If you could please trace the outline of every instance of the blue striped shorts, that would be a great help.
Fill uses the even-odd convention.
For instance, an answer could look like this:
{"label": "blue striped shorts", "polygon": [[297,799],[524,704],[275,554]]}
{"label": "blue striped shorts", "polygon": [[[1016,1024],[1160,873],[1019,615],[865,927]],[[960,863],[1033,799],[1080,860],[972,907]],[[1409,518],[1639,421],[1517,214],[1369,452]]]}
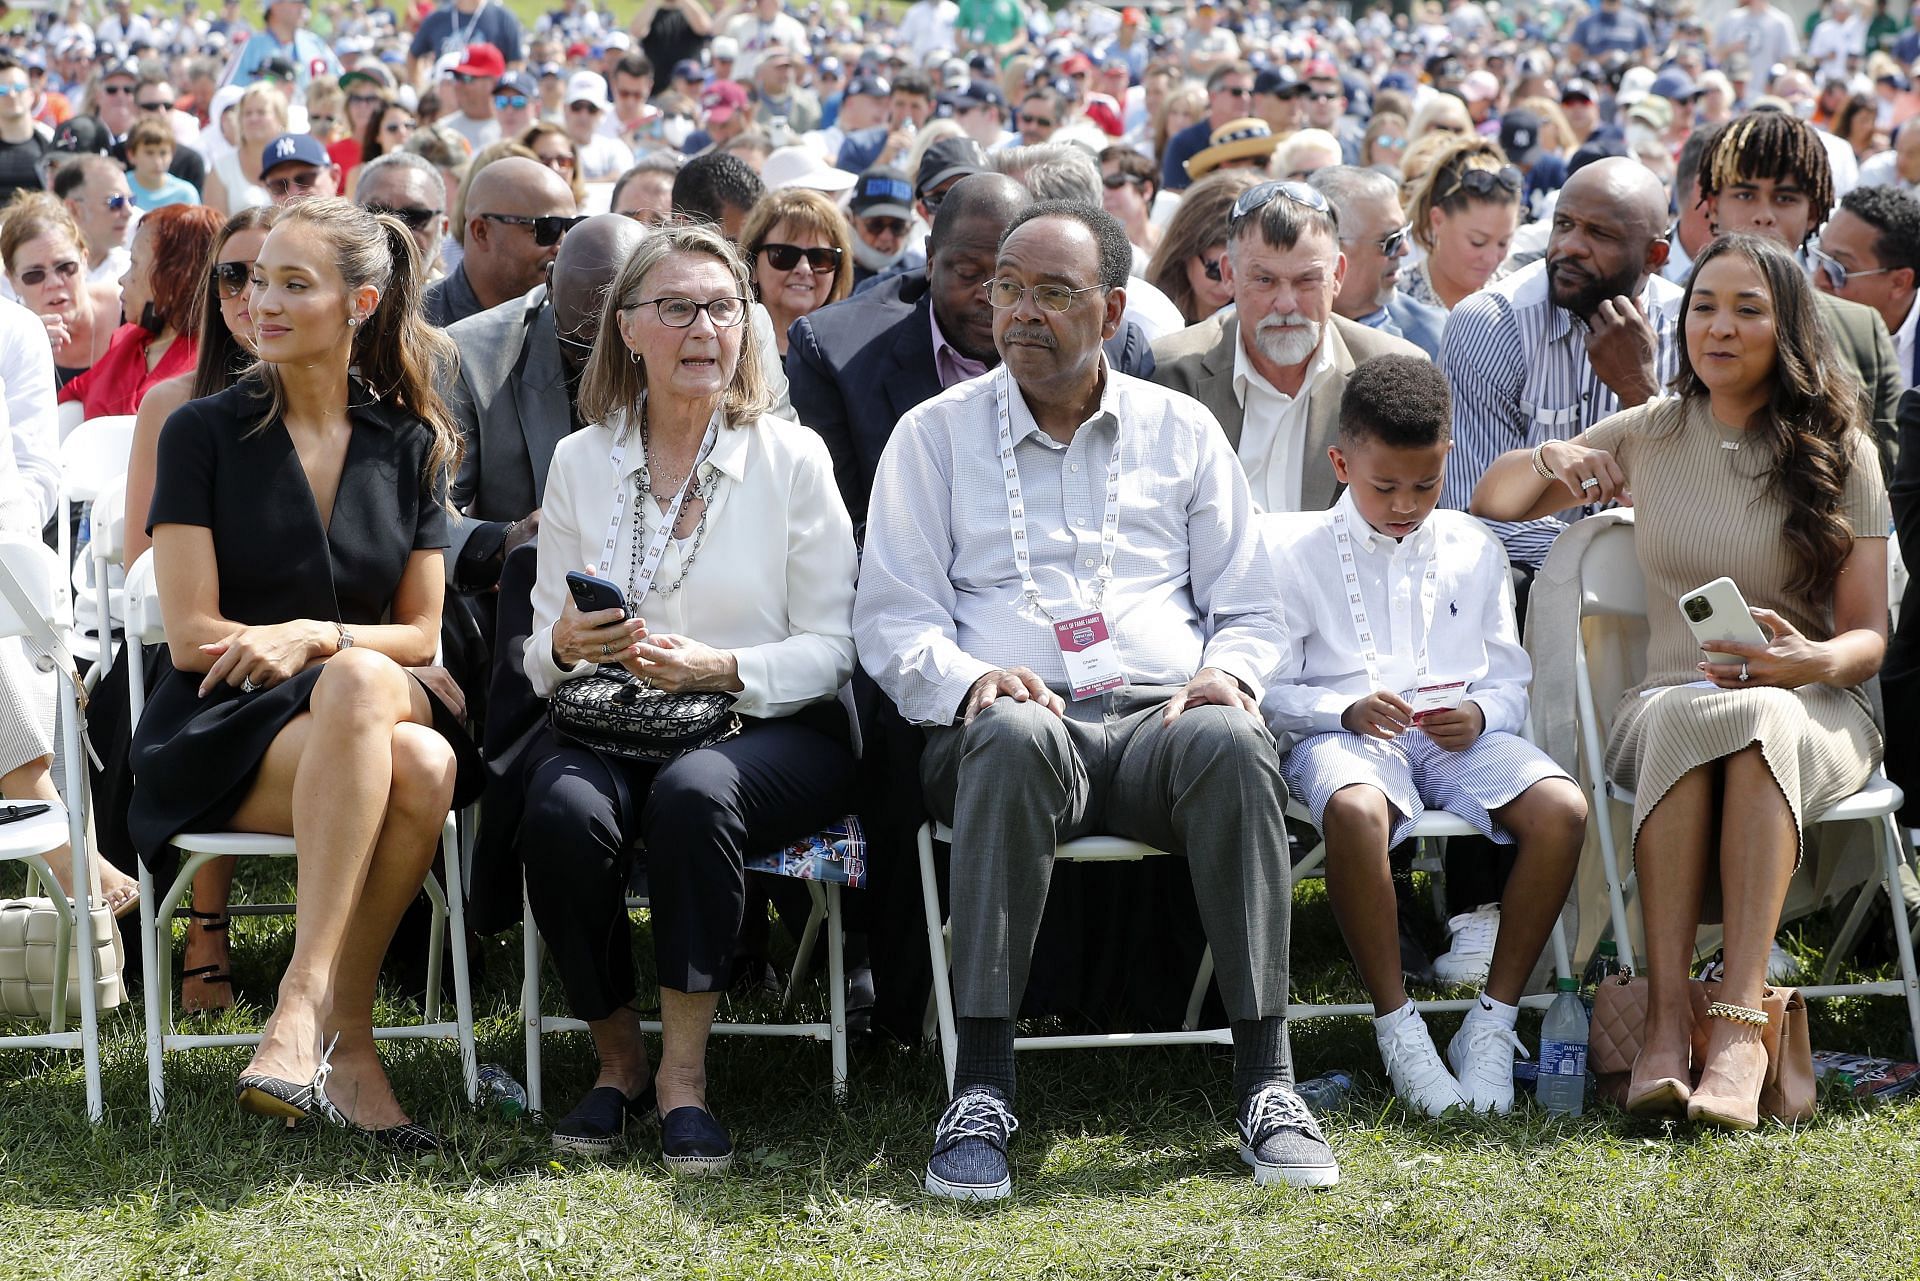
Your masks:
{"label": "blue striped shorts", "polygon": [[1483,733],[1467,750],[1455,752],[1440,748],[1417,728],[1389,741],[1341,731],[1319,734],[1299,742],[1281,764],[1290,793],[1308,808],[1316,829],[1322,829],[1325,804],[1339,789],[1356,784],[1370,785],[1385,795],[1395,818],[1390,846],[1400,844],[1423,809],[1443,810],[1471,823],[1484,835],[1501,844],[1513,844],[1513,836],[1495,822],[1490,812],[1506,805],[1542,779],[1570,777],[1544,752],[1520,737],[1502,732]]}

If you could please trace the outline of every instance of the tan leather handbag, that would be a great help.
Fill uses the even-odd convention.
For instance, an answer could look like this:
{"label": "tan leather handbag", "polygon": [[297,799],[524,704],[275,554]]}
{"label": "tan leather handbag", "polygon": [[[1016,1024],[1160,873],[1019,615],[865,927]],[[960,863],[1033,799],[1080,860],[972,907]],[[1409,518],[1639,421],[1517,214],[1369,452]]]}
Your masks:
{"label": "tan leather handbag", "polygon": [[[1760,1115],[1783,1121],[1800,1121],[1814,1116],[1816,1095],[1806,1004],[1798,989],[1765,987],[1760,1007],[1769,1015],[1762,1037],[1769,1063],[1759,1102]],[[1624,1102],[1633,1065],[1643,1043],[1648,996],[1646,979],[1623,974],[1606,977],[1596,989],[1590,1025],[1589,1060],[1596,1077],[1596,1095],[1620,1107]],[[1708,1005],[1718,999],[1718,981],[1689,980],[1693,1009],[1693,1051],[1696,1061],[1704,1056],[1709,1026]]]}

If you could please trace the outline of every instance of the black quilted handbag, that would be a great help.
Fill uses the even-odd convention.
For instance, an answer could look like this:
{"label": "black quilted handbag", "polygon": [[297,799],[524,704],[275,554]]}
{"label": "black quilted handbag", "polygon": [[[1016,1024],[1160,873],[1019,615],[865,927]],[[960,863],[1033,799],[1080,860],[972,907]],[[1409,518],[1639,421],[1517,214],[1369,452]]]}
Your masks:
{"label": "black quilted handbag", "polygon": [[711,692],[669,692],[644,684],[619,665],[600,665],[596,674],[567,681],[557,687],[550,699],[550,720],[558,736],[577,745],[627,759],[664,765],[689,751],[714,745],[738,734],[742,728],[731,694]]}

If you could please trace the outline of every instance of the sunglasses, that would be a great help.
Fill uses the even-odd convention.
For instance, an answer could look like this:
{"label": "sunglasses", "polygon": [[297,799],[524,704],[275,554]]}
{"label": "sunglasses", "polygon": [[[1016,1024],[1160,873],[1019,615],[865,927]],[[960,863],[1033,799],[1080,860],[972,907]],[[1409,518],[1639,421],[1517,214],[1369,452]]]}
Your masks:
{"label": "sunglasses", "polygon": [[789,271],[795,269],[803,257],[815,274],[826,274],[837,270],[842,257],[842,250],[837,247],[817,247],[803,248],[792,244],[768,243],[760,246],[760,251],[765,254],[769,266],[778,271]]}
{"label": "sunglasses", "polygon": [[908,222],[901,218],[885,216],[876,216],[861,219],[861,224],[868,234],[874,236],[890,235],[897,236],[904,236],[908,229]]}
{"label": "sunglasses", "polygon": [[132,202],[130,196],[116,194],[105,197],[104,206],[107,211],[117,213],[129,208]]}
{"label": "sunglasses", "polygon": [[507,95],[496,94],[493,99],[496,107],[511,109],[525,109],[529,104],[529,99],[524,95],[517,94]]}
{"label": "sunglasses", "polygon": [[1100,284],[1078,288],[1057,284],[1045,284],[1025,286],[1014,280],[995,278],[985,282],[989,304],[996,310],[1008,310],[1018,305],[1025,294],[1031,292],[1035,304],[1047,311],[1059,314],[1067,311],[1077,295],[1107,288]]}
{"label": "sunglasses", "polygon": [[455,71],[451,73],[451,77],[455,83],[465,85],[484,80],[491,80],[495,77],[477,75],[479,74]]}
{"label": "sunglasses", "polygon": [[1404,137],[1386,134],[1377,135],[1373,142],[1374,146],[1387,149],[1399,149],[1404,147],[1406,141]]}
{"label": "sunglasses", "polygon": [[1203,273],[1209,281],[1219,284],[1222,280],[1222,274],[1221,257],[1209,258],[1201,256],[1201,262]]}
{"label": "sunglasses", "polygon": [[1261,183],[1244,191],[1235,201],[1229,219],[1230,231],[1278,197],[1308,210],[1332,216],[1331,206],[1323,193],[1302,182],[1289,180]]}
{"label": "sunglasses", "polygon": [[234,300],[250,288],[253,262],[244,260],[231,260],[216,263],[212,270],[212,276],[221,297],[226,300]]}
{"label": "sunglasses", "polygon": [[331,115],[309,115],[310,133],[313,128],[331,128],[336,122],[338,117]]}
{"label": "sunglasses", "polygon": [[567,171],[574,170],[576,163],[576,157],[571,153],[557,153],[552,155],[537,157],[542,164],[552,169]]}
{"label": "sunglasses", "polygon": [[1330,102],[1339,99],[1342,95],[1336,92],[1320,91],[1311,91],[1303,95],[1308,101],[1321,102]]}
{"label": "sunglasses", "polygon": [[1103,186],[1109,190],[1116,190],[1127,185],[1144,186],[1146,179],[1124,173],[1113,173],[1102,176]]}
{"label": "sunglasses", "polygon": [[[1807,252],[1814,267],[1826,280],[1832,290],[1837,291],[1843,290],[1851,279],[1874,276],[1887,273],[1895,268],[1883,268],[1868,270],[1851,270],[1830,255],[1816,248],[1809,247]],[[23,282],[34,283],[22,276]]]}
{"label": "sunglasses", "polygon": [[[1380,253],[1389,259],[1398,257],[1406,246],[1411,234],[1411,223],[1394,231],[1374,242]],[[1342,242],[1352,244],[1361,242],[1354,240],[1347,240]]]}
{"label": "sunglasses", "polygon": [[1051,116],[1038,116],[1023,112],[1020,116],[1021,123],[1038,128],[1050,128],[1054,126],[1055,122]]}
{"label": "sunglasses", "polygon": [[320,169],[314,168],[290,176],[268,179],[262,185],[272,197],[278,198],[287,196],[295,191],[308,192],[314,188],[320,175]]}
{"label": "sunglasses", "polygon": [[383,123],[382,133],[395,135],[414,132],[418,127],[415,121],[408,120],[396,120]]}
{"label": "sunglasses", "polygon": [[369,107],[377,105],[387,101],[382,96],[369,94],[353,94],[348,97],[347,101],[351,106]]}
{"label": "sunglasses", "polygon": [[129,85],[102,85],[101,92],[106,95],[113,96],[131,95],[135,93],[135,86]]}
{"label": "sunglasses", "polygon": [[1524,186],[1524,177],[1516,167],[1508,165],[1496,171],[1484,169],[1467,169],[1456,175],[1455,180],[1444,199],[1462,191],[1478,197],[1492,197],[1503,190],[1509,194],[1518,195]]}
{"label": "sunglasses", "polygon": [[154,112],[163,112],[172,110],[175,104],[173,99],[148,102],[137,102],[138,108],[143,111]]}
{"label": "sunglasses", "polygon": [[364,206],[369,213],[376,215],[388,215],[398,219],[411,230],[416,232],[422,230],[435,219],[441,216],[440,211],[422,207],[395,207],[370,203]]}
{"label": "sunglasses", "polygon": [[1212,92],[1238,98],[1250,98],[1253,92],[1250,87],[1223,87]]}
{"label": "sunglasses", "polygon": [[42,284],[51,274],[62,280],[70,280],[77,276],[80,270],[80,263],[75,260],[67,260],[55,264],[50,268],[33,267],[24,271],[17,277],[23,286],[36,287]]}
{"label": "sunglasses", "polygon": [[556,245],[569,230],[583,219],[577,216],[529,216],[483,213],[476,216],[488,221],[531,228],[536,246],[544,248]]}

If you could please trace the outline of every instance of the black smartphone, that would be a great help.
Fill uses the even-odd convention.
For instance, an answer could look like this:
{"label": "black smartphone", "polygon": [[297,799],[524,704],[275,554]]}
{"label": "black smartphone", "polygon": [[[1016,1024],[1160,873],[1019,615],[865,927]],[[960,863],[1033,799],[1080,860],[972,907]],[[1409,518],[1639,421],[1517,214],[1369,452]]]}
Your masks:
{"label": "black smartphone", "polygon": [[567,585],[577,608],[583,613],[588,613],[616,608],[621,610],[624,618],[626,604],[623,590],[612,582],[581,571],[569,571],[566,576]]}
{"label": "black smartphone", "polygon": [[20,821],[49,812],[51,806],[46,803],[28,803],[24,804],[0,804],[0,825]]}

